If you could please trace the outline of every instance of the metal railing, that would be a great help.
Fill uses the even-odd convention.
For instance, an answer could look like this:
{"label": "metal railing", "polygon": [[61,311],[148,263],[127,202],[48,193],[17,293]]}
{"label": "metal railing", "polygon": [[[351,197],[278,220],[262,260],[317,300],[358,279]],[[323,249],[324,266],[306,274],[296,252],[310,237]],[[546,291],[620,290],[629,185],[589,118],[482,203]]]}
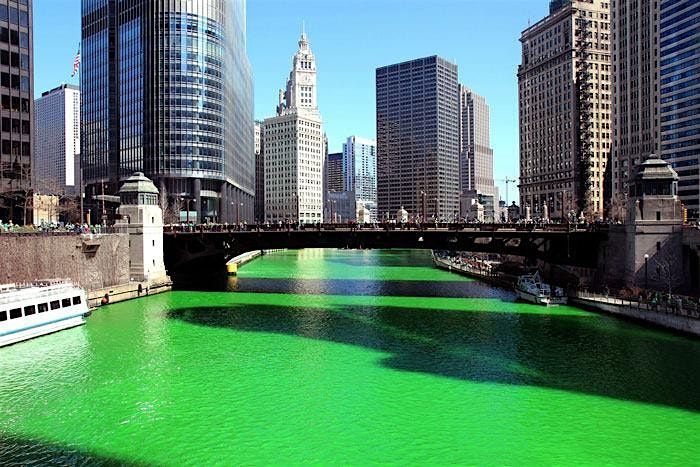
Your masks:
{"label": "metal railing", "polygon": [[171,224],[164,226],[164,232],[170,233],[247,232],[311,231],[441,231],[510,232],[606,232],[609,224],[567,224],[545,223],[449,223],[445,222],[429,223],[413,223],[372,223],[368,224],[348,223],[329,223],[307,224],[284,223],[246,224]]}
{"label": "metal railing", "polygon": [[583,290],[580,290],[570,293],[570,297],[618,306],[626,307],[635,310],[653,313],[661,313],[694,319],[700,319],[700,304],[690,297],[682,296],[659,296],[659,298],[654,297],[646,300],[642,298],[636,300],[626,297],[607,294],[601,294]]}

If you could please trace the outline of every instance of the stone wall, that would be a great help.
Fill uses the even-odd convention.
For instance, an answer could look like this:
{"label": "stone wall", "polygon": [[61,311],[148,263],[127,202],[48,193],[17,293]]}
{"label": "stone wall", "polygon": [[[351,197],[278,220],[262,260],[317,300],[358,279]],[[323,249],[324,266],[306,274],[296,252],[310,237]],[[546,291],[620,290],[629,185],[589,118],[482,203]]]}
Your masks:
{"label": "stone wall", "polygon": [[129,282],[129,237],[125,234],[87,235],[73,235],[47,234],[25,235],[0,234],[0,249],[2,265],[0,269],[0,283],[26,282],[39,279],[58,278],[70,279],[75,283],[89,290],[99,289]]}

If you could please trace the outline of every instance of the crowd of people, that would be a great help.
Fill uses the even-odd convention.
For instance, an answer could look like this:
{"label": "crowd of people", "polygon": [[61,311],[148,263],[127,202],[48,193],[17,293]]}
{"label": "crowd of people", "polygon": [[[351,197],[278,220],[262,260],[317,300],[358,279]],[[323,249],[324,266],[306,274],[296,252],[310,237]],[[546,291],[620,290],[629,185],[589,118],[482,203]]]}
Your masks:
{"label": "crowd of people", "polygon": [[0,220],[0,233],[13,233],[17,234],[36,233],[63,233],[86,234],[95,234],[106,233],[109,231],[109,227],[99,224],[95,225],[71,223],[56,222],[43,222],[37,225],[31,225],[21,226],[14,223],[11,219],[7,222]]}

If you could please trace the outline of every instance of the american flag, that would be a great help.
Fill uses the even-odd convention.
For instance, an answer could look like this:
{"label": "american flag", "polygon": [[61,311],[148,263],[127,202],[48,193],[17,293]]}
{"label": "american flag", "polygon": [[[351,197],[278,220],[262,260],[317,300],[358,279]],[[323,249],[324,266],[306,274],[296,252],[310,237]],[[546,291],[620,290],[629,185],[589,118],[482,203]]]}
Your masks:
{"label": "american flag", "polygon": [[73,72],[71,76],[72,77],[74,77],[78,71],[80,65],[81,59],[80,48],[78,48],[78,50],[74,60],[73,68]]}

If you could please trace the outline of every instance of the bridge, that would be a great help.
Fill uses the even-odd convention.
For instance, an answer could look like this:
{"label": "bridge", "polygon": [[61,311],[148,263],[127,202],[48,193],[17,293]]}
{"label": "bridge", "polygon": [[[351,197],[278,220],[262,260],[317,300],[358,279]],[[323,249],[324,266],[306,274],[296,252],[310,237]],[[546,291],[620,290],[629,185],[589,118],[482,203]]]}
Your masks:
{"label": "bridge", "polygon": [[607,240],[607,230],[602,226],[546,225],[542,226],[514,224],[454,224],[408,225],[386,224],[363,227],[347,224],[321,224],[311,227],[301,228],[290,225],[276,226],[254,226],[242,228],[231,225],[166,226],[164,233],[164,253],[167,270],[174,276],[185,273],[224,271],[225,263],[234,256],[249,251],[273,249],[332,248],[371,249],[422,249],[464,251],[513,255],[542,260],[554,264],[593,268],[597,267],[598,253],[601,244]]}

